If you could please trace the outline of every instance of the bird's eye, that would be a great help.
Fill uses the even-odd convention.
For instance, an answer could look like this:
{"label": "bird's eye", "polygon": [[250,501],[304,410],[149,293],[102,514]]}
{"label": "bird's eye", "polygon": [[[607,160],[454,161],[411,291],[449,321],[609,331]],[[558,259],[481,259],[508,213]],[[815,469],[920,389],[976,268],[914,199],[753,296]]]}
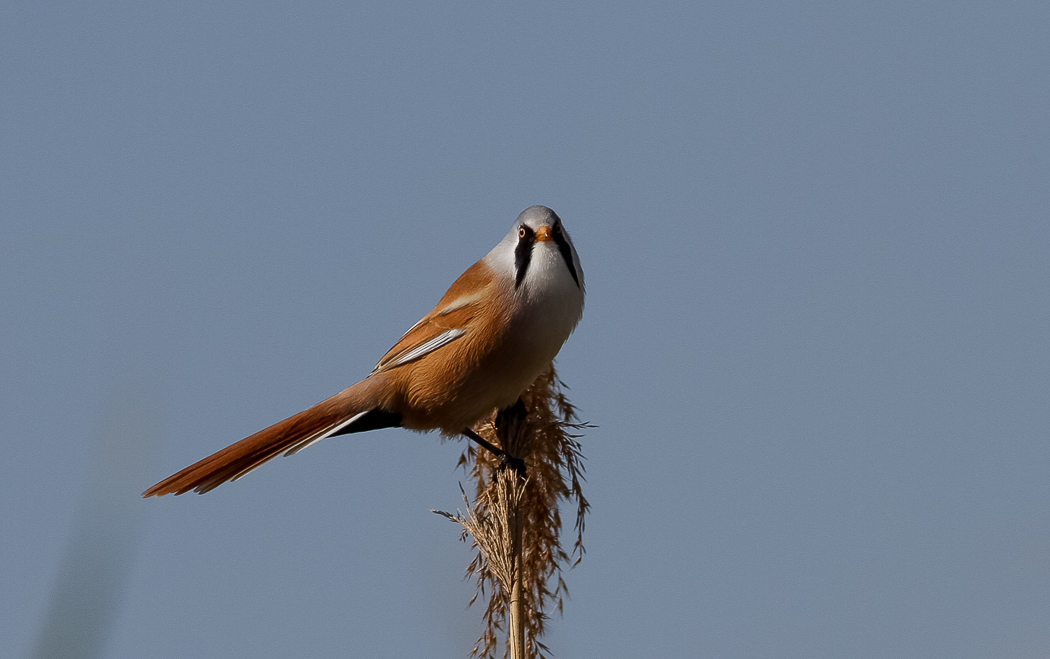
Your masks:
{"label": "bird's eye", "polygon": [[523,224],[519,229],[518,235],[520,239],[524,239],[527,234],[527,230],[526,228]]}

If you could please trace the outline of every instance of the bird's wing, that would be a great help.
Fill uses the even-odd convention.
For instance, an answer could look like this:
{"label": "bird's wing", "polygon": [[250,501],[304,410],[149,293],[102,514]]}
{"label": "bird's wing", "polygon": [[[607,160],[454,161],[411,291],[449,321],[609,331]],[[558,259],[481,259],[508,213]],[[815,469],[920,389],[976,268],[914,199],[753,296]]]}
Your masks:
{"label": "bird's wing", "polygon": [[493,279],[491,271],[483,260],[477,262],[454,282],[435,309],[410,328],[392,348],[384,355],[375,368],[373,373],[389,370],[417,360],[438,350],[477,329],[483,303],[489,296],[489,289]]}

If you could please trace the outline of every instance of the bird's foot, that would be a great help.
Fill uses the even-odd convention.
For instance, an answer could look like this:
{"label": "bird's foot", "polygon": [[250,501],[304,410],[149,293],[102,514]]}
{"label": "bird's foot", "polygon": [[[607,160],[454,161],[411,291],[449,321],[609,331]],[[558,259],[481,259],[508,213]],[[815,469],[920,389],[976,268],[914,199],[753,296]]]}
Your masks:
{"label": "bird's foot", "polygon": [[524,460],[512,456],[502,451],[499,457],[499,464],[496,471],[501,471],[510,468],[524,481],[527,477],[526,466]]}

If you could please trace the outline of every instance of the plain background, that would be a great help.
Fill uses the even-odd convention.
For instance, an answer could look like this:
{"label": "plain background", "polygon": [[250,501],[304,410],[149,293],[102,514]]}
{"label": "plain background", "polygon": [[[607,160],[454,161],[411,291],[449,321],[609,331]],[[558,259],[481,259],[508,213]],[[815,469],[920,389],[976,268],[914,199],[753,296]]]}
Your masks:
{"label": "plain background", "polygon": [[[558,657],[1048,657],[1050,639],[1050,5],[1043,1],[970,3],[499,3],[9,2],[0,7],[0,625],[3,656],[27,657],[41,648],[47,617],[79,623],[105,658],[466,657],[480,629],[480,609],[465,606],[474,589],[462,576],[471,554],[453,526],[428,510],[460,508],[457,444],[395,429],[327,441],[204,496],[139,500],[148,485],[225,445],[328,396],[365,375],[400,334],[432,307],[454,278],[498,242],[524,207],[544,203],[559,212],[579,249],[588,284],[586,316],[557,361],[583,419],[599,425],[584,438],[590,501],[586,559],[567,578],[572,597],[546,640]],[[63,613],[69,592],[88,593],[89,609]]]}

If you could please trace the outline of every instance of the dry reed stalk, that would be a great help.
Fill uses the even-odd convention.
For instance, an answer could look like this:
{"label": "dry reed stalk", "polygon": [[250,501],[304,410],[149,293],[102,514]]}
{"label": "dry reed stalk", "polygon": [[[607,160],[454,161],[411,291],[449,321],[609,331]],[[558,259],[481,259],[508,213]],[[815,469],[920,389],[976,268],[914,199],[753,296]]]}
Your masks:
{"label": "dry reed stalk", "polygon": [[[464,539],[469,533],[477,552],[466,573],[477,578],[478,592],[470,602],[490,593],[484,616],[485,629],[470,655],[485,659],[495,659],[498,632],[505,621],[510,623],[510,635],[504,655],[517,659],[542,659],[549,650],[539,640],[545,631],[546,611],[552,603],[561,613],[568,591],[562,575],[563,567],[578,564],[585,552],[582,539],[589,504],[582,494],[583,458],[576,431],[589,426],[577,422],[575,409],[568,401],[553,366],[521,396],[528,415],[522,419],[495,415],[473,428],[483,437],[526,463],[527,480],[522,480],[512,469],[500,469],[499,459],[470,445],[459,460],[475,481],[475,499],[472,505],[464,496],[468,511],[455,515],[440,513],[464,526]],[[560,542],[561,520],[559,505],[563,500],[575,502],[575,538],[571,552],[565,552]]]}

